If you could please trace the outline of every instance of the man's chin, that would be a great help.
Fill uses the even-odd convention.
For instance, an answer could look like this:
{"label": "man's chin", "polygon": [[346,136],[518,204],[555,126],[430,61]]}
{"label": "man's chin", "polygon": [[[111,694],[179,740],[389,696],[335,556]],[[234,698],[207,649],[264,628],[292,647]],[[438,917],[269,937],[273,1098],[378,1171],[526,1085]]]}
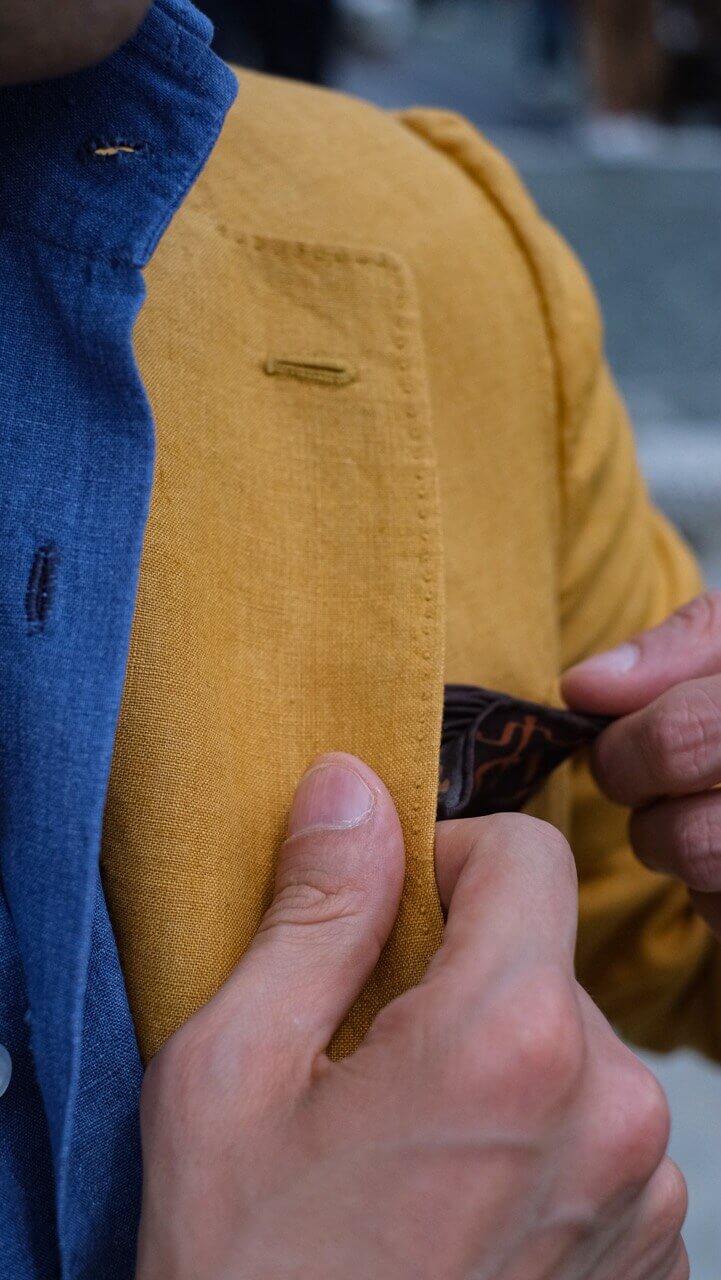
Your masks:
{"label": "man's chin", "polygon": [[31,6],[24,0],[0,0],[0,86],[54,78],[80,70],[105,60],[136,31],[153,0],[34,0]]}

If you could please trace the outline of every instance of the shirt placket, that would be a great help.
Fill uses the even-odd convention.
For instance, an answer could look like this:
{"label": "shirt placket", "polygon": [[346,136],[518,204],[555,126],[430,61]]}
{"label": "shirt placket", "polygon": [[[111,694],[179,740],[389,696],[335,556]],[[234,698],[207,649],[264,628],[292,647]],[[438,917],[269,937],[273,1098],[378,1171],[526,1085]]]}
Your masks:
{"label": "shirt placket", "polygon": [[[137,1110],[141,1066],[98,871],[103,808],[129,642],[153,466],[153,421],[132,350],[132,330],[145,293],[142,270],[209,154],[235,93],[235,79],[208,47],[212,28],[185,0],[157,0],[134,38],[102,65],[60,80],[0,91],[0,292],[3,320],[0,336],[0,792],[2,796],[0,950],[0,1040],[6,1048],[5,1091],[0,1101],[0,1142],[5,1158],[0,1187],[17,1257],[30,1260],[12,1276],[119,1277],[132,1274],[140,1179]],[[47,1258],[47,1217],[11,1199],[48,1194],[52,1186],[57,1257]],[[41,1177],[42,1125],[33,1109],[42,1108],[48,1139],[50,1179]]]}

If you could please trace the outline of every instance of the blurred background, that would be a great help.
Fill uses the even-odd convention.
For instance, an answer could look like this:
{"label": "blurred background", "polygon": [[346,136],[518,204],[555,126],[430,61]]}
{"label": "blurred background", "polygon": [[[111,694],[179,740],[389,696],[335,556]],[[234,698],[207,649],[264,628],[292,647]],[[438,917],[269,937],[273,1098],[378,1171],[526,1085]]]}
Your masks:
{"label": "blurred background", "polygon": [[[721,585],[721,0],[198,0],[216,24],[217,51],[228,60],[335,87],[389,107],[426,104],[460,111],[480,127],[516,163],[542,210],[571,241],[592,276],[605,313],[609,357],[632,413],[645,472],[655,497],[697,548],[711,585]],[[672,1151],[688,1178],[692,1198],[687,1236],[694,1280],[717,1280],[721,1272],[721,1072],[684,1054],[650,1063],[669,1093],[674,1119]]]}

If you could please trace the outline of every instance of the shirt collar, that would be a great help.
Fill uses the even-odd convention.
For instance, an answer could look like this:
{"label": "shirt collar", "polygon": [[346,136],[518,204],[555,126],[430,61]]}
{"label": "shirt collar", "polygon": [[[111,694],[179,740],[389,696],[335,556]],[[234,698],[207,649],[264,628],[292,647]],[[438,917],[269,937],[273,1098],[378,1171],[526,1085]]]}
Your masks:
{"label": "shirt collar", "polygon": [[232,72],[211,49],[212,25],[186,0],[156,0],[139,29],[126,44],[102,64],[57,80],[0,90],[0,221],[69,249],[142,266],[148,261],[162,232],[205,163],[238,88]]}

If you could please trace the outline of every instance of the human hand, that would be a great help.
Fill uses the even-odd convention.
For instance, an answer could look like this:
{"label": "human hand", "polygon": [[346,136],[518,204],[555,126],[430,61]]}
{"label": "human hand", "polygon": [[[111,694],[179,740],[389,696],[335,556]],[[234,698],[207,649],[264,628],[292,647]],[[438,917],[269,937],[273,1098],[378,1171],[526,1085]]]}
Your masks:
{"label": "human hand", "polygon": [[654,1078],[617,1038],[573,979],[576,900],[575,867],[567,845],[553,828],[521,815],[442,823],[437,830],[436,865],[441,896],[448,909],[446,937],[423,982],[383,1010],[355,1055],[333,1064],[324,1053],[334,1031],[374,966],[396,915],[405,865],[400,827],[390,796],[372,771],[352,757],[331,754],[318,760],[299,785],[279,863],[275,896],[254,943],[218,995],[168,1041],[147,1070],[141,1101],[145,1184],[136,1280],[336,1280],[619,1280],[688,1280],[688,1265],[680,1234],[685,1208],[684,1179],[664,1156],[669,1128],[666,1102]]}
{"label": "human hand", "polygon": [[701,595],[659,625],[614,650],[597,656],[567,671],[562,682],[562,692],[571,707],[623,717],[606,729],[594,746],[591,758],[594,777],[610,799],[631,809],[630,836],[635,853],[648,868],[673,874],[689,887],[695,906],[721,938],[721,792],[714,790],[721,782],[721,591]]}
{"label": "human hand", "polygon": [[0,0],[0,85],[56,77],[103,60],[130,37],[150,6],[151,0]]}

